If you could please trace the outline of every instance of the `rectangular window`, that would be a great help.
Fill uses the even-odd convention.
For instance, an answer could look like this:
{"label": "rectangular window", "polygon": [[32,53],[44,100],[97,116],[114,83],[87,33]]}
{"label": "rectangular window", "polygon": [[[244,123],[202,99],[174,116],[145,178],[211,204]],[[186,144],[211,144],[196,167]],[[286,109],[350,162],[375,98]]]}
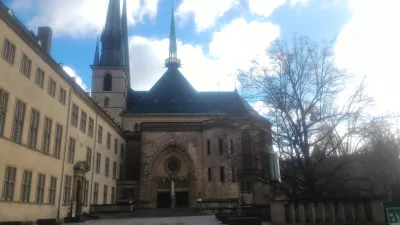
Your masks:
{"label": "rectangular window", "polygon": [[68,154],[67,158],[67,162],[73,164],[74,162],[75,150],[76,140],[74,138],[70,137],[69,142]]}
{"label": "rectangular window", "polygon": [[101,154],[100,153],[96,153],[96,166],[95,170],[96,174],[100,174],[101,157]]}
{"label": "rectangular window", "polygon": [[52,126],[52,120],[46,117],[44,122],[43,135],[43,139],[42,148],[43,152],[48,153],[49,153],[50,147],[51,134]]}
{"label": "rectangular window", "polygon": [[119,179],[122,180],[123,176],[123,165],[120,165],[119,174]]}
{"label": "rectangular window", "polygon": [[90,171],[91,165],[92,150],[90,147],[89,147],[87,147],[86,156],[86,162],[89,168]]}
{"label": "rectangular window", "polygon": [[222,155],[223,153],[223,139],[221,138],[219,138],[219,154]]}
{"label": "rectangular window", "polygon": [[7,39],[5,39],[3,47],[2,58],[6,61],[11,64],[14,64],[15,55],[15,51],[16,47]]}
{"label": "rectangular window", "polygon": [[64,105],[65,105],[66,101],[66,90],[64,88],[60,87],[59,98],[59,102]]}
{"label": "rectangular window", "polygon": [[121,143],[121,157],[120,155],[121,159],[124,158],[125,150],[125,145]]}
{"label": "rectangular window", "polygon": [[48,87],[48,94],[53,97],[55,97],[56,89],[56,82],[51,78],[49,78]]}
{"label": "rectangular window", "polygon": [[117,154],[118,154],[118,140],[119,139],[115,138],[114,143],[114,153]]}
{"label": "rectangular window", "polygon": [[71,125],[74,125],[72,126],[77,127],[78,123],[78,117],[79,109],[77,105],[75,104],[73,104],[72,109]]}
{"label": "rectangular window", "polygon": [[35,80],[35,84],[41,88],[45,87],[44,86],[44,82],[45,74],[43,70],[41,68],[37,67],[36,72]]}
{"label": "rectangular window", "polygon": [[62,139],[63,129],[62,125],[58,124],[56,124],[56,129],[54,145],[54,156],[58,159],[60,159],[60,155],[61,149]]}
{"label": "rectangular window", "polygon": [[24,54],[23,54],[21,62],[20,71],[22,74],[29,78],[30,78],[31,72],[31,65],[32,63],[30,59]]}
{"label": "rectangular window", "polygon": [[107,133],[107,141],[106,145],[107,149],[109,149],[110,151],[111,147],[111,134],[109,133]]}
{"label": "rectangular window", "polygon": [[21,101],[17,99],[15,107],[14,116],[14,121],[12,131],[12,140],[17,143],[21,143],[23,130],[24,120],[25,115],[25,111],[26,105]]}
{"label": "rectangular window", "polygon": [[109,175],[109,165],[110,161],[108,157],[106,157],[105,162],[105,176],[108,177]]}
{"label": "rectangular window", "polygon": [[40,113],[34,109],[32,109],[31,112],[30,124],[29,131],[28,142],[28,146],[31,148],[36,149],[38,133],[40,117]]}
{"label": "rectangular window", "polygon": [[115,204],[115,187],[112,187],[111,200],[111,204]]}
{"label": "rectangular window", "polygon": [[2,89],[0,89],[0,136],[3,136],[4,127],[6,119],[6,115],[8,102],[8,93],[6,92]]}
{"label": "rectangular window", "polygon": [[211,151],[211,145],[210,140],[207,140],[207,155],[210,155]]}
{"label": "rectangular window", "polygon": [[117,163],[115,162],[113,162],[113,166],[112,177],[114,179],[116,179],[117,169]]}
{"label": "rectangular window", "polygon": [[94,187],[93,198],[93,205],[97,205],[98,203],[98,197],[99,189],[99,185],[98,183],[94,183]]}
{"label": "rectangular window", "polygon": [[83,191],[83,197],[84,205],[87,206],[88,206],[88,194],[89,186],[89,182],[90,181],[86,180],[84,182],[83,188],[84,186]]}
{"label": "rectangular window", "polygon": [[39,203],[43,203],[44,201],[44,195],[45,179],[45,175],[41,174],[38,174],[38,177],[36,191],[36,202]]}
{"label": "rectangular window", "polygon": [[108,190],[108,186],[106,185],[104,185],[103,196],[103,204],[107,204],[107,196],[108,192],[107,194]]}
{"label": "rectangular window", "polygon": [[84,133],[86,133],[86,127],[87,119],[87,115],[83,110],[81,113],[81,117],[80,130]]}
{"label": "rectangular window", "polygon": [[98,143],[101,144],[102,144],[102,139],[103,131],[103,127],[99,125],[98,128]]}
{"label": "rectangular window", "polygon": [[221,182],[225,182],[225,174],[224,167],[220,167],[220,180]]}
{"label": "rectangular window", "polygon": [[230,150],[231,154],[234,154],[234,150],[233,139],[230,139],[230,148],[231,152]]}
{"label": "rectangular window", "polygon": [[232,167],[232,182],[236,182],[236,172],[235,168]]}
{"label": "rectangular window", "polygon": [[252,183],[248,180],[243,180],[240,182],[241,186],[240,188],[241,192],[242,193],[252,193]]}
{"label": "rectangular window", "polygon": [[90,117],[89,118],[89,122],[88,133],[89,137],[93,137],[94,129],[94,119]]}
{"label": "rectangular window", "polygon": [[49,192],[49,198],[48,200],[49,204],[55,204],[56,198],[56,192],[57,182],[57,178],[52,176],[50,181]]}
{"label": "rectangular window", "polygon": [[25,202],[30,202],[30,194],[32,179],[32,173],[31,171],[27,171],[25,170],[23,174],[21,189],[20,201]]}
{"label": "rectangular window", "polygon": [[2,196],[2,200],[11,201],[13,201],[14,191],[15,182],[16,178],[16,168],[8,166],[7,165],[5,172],[3,187]]}
{"label": "rectangular window", "polygon": [[65,177],[64,191],[63,198],[63,203],[64,205],[68,205],[70,202],[70,197],[71,187],[72,177],[67,175]]}
{"label": "rectangular window", "polygon": [[212,181],[212,174],[211,167],[209,167],[208,170],[208,181]]}

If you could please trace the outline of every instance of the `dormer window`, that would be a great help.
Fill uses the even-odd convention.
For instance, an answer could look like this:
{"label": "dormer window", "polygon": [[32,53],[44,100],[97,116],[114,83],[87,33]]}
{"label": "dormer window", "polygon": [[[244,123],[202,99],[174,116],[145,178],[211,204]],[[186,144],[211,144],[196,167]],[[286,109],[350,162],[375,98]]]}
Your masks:
{"label": "dormer window", "polygon": [[176,103],[176,99],[172,98],[174,99],[171,99],[171,103]]}
{"label": "dormer window", "polygon": [[105,74],[103,81],[103,91],[111,91],[112,89],[112,77],[110,73],[106,73],[108,74]]}
{"label": "dormer window", "polygon": [[157,103],[158,102],[158,98],[157,98],[153,101]]}

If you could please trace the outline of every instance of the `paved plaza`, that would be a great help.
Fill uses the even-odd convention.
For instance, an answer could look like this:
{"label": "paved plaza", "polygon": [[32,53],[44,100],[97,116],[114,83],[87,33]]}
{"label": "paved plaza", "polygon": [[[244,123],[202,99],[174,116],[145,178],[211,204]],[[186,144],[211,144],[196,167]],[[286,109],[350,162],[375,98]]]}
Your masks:
{"label": "paved plaza", "polygon": [[[192,216],[190,217],[172,217],[150,218],[135,218],[113,219],[96,220],[86,221],[82,224],[87,225],[212,225],[223,224],[212,216]],[[271,224],[263,222],[263,225],[269,225]]]}

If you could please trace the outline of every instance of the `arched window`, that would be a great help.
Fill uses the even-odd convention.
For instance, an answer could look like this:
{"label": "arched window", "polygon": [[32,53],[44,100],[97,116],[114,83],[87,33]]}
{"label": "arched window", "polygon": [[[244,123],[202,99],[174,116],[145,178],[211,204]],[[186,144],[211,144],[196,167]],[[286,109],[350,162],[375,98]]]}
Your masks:
{"label": "arched window", "polygon": [[105,97],[104,102],[104,107],[108,107],[110,103],[110,99],[107,97]]}
{"label": "arched window", "polygon": [[104,77],[103,82],[103,91],[111,91],[112,89],[112,78],[111,74],[107,73]]}

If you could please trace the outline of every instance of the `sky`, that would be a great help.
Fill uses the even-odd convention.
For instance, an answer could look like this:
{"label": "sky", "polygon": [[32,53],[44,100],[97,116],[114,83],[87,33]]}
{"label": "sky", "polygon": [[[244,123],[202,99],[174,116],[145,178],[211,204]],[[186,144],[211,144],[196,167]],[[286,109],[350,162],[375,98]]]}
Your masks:
{"label": "sky", "polygon": [[[266,49],[275,39],[297,35],[305,35],[317,41],[324,40],[335,40],[336,61],[339,67],[346,69],[360,80],[365,78],[368,92],[376,101],[375,107],[380,113],[391,112],[400,112],[400,104],[397,104],[397,98],[400,94],[400,77],[397,67],[400,49],[400,15],[397,10],[400,5],[399,0],[175,0],[174,5],[178,43],[178,57],[183,61],[181,71],[198,91],[232,91],[237,84],[235,75],[238,69],[249,69],[253,59],[262,59]],[[38,26],[47,25],[53,29],[53,40],[51,53],[55,60],[63,64],[65,69],[85,90],[90,91],[91,85],[91,70],[96,42],[105,23],[108,0],[2,0],[27,27],[36,32]],[[149,90],[166,70],[163,64],[168,55],[168,46],[169,26],[171,14],[172,0],[127,0],[128,11],[131,84],[134,90]],[[256,103],[252,106],[261,112],[264,107],[261,103]]]}

